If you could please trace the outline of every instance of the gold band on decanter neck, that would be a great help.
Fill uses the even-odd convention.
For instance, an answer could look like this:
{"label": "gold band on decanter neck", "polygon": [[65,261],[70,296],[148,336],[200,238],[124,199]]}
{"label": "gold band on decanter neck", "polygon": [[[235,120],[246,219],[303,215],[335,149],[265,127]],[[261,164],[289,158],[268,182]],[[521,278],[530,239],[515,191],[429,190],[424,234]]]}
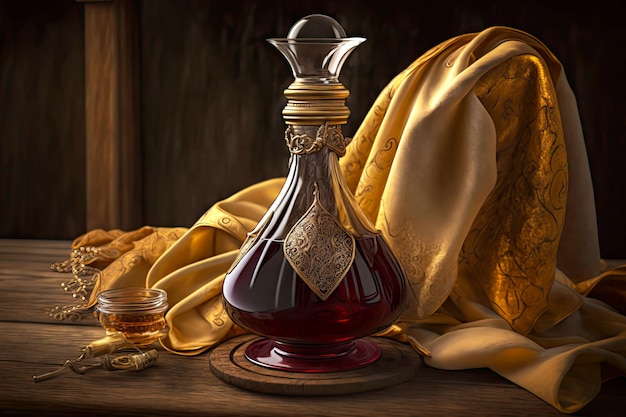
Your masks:
{"label": "gold band on decanter neck", "polygon": [[[309,137],[304,129],[298,129],[289,124],[285,132],[285,142],[291,153],[296,155],[309,154],[317,152],[325,146],[327,146],[339,156],[345,155],[346,151],[347,142],[342,133],[340,125],[330,125],[327,120],[317,128],[315,138]],[[300,130],[302,132],[297,134],[296,130]]]}
{"label": "gold band on decanter neck", "polygon": [[351,111],[345,104],[345,99],[349,96],[349,92],[341,83],[331,84],[309,83],[298,81],[294,81],[284,92],[284,96],[289,100],[283,111],[283,118],[287,124],[300,125],[314,125],[321,124],[327,121],[332,124],[346,124]]}

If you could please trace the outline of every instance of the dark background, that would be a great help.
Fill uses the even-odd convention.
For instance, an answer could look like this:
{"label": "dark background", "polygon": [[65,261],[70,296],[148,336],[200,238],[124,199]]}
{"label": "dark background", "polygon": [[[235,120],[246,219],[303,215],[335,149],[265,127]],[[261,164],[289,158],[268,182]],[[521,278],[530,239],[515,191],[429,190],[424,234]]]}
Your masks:
{"label": "dark background", "polygon": [[[347,102],[353,113],[343,133],[351,137],[380,90],[398,73],[429,48],[448,38],[496,25],[511,26],[540,37],[562,62],[578,100],[595,189],[602,257],[626,259],[626,203],[624,196],[626,185],[624,96],[626,92],[622,52],[624,37],[622,14],[608,3],[500,2],[436,1],[430,2],[346,1],[210,1],[138,0],[140,45],[141,219],[135,226],[191,226],[212,204],[257,181],[286,174],[288,153],[283,143],[282,92],[293,79],[285,59],[264,40],[269,37],[283,37],[298,19],[312,13],[324,13],[338,20],[350,35],[365,36],[368,40],[353,52],[342,71],[341,81],[352,92]],[[86,231],[85,196],[84,38],[83,4],[73,0],[0,0],[0,238],[71,239]]]}

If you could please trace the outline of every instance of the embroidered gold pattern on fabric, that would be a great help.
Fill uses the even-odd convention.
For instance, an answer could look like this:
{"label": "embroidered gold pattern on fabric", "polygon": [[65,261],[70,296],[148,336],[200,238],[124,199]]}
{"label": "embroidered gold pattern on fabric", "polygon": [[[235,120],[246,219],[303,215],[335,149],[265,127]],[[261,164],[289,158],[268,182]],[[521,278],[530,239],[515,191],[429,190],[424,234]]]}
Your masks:
{"label": "embroidered gold pattern on fabric", "polygon": [[353,263],[355,255],[355,244],[354,237],[320,204],[317,189],[314,193],[314,202],[304,215],[293,227],[286,236],[283,249],[286,259],[311,290],[323,300],[327,299],[337,287]]}
{"label": "embroidered gold pattern on fabric", "polygon": [[406,221],[399,230],[391,230],[384,204],[381,203],[377,225],[381,228],[383,234],[386,238],[401,264],[406,274],[410,279],[410,285],[419,301],[413,305],[414,312],[409,311],[404,315],[410,320],[412,313],[421,318],[427,314],[427,309],[433,308],[425,302],[424,297],[429,300],[444,300],[450,290],[452,280],[445,278],[455,276],[456,270],[449,270],[456,265],[451,265],[447,268],[442,264],[441,255],[446,248],[441,240],[430,239],[420,234],[418,228],[414,222]]}
{"label": "embroidered gold pattern on fabric", "polygon": [[388,177],[391,166],[399,146],[398,138],[390,137],[380,144],[376,151],[372,153],[364,170],[364,178],[367,178],[369,184],[376,184],[376,186],[360,186],[356,191],[355,196],[366,215],[371,219],[377,218],[381,197],[383,193],[386,179]]}
{"label": "embroidered gold pattern on fabric", "polygon": [[[391,234],[391,230],[387,233],[394,239],[392,241],[398,243],[393,248],[405,271],[411,278],[411,283],[415,285],[424,285],[426,278],[425,270],[436,264],[436,258],[442,249],[441,242],[421,238],[413,223],[407,222],[401,230],[396,234]],[[437,296],[442,295],[436,290]]]}
{"label": "embroidered gold pattern on fabric", "polygon": [[477,216],[463,246],[460,261],[473,273],[475,282],[479,282],[495,310],[522,334],[529,332],[539,316],[547,306],[547,297],[553,281],[555,269],[554,261],[564,220],[568,181],[567,160],[559,108],[552,92],[551,80],[536,56],[522,55],[508,60],[491,70],[475,87],[476,94],[493,118],[497,133],[497,159],[498,179],[495,187]]}
{"label": "embroidered gold pattern on fabric", "polygon": [[[391,82],[379,96],[348,147],[346,154],[340,162],[344,177],[350,189],[354,194],[362,210],[371,221],[375,221],[378,213],[380,198],[384,190],[393,159],[397,151],[402,130],[402,126],[381,126],[398,86],[395,82]],[[399,112],[397,117],[403,117]]]}

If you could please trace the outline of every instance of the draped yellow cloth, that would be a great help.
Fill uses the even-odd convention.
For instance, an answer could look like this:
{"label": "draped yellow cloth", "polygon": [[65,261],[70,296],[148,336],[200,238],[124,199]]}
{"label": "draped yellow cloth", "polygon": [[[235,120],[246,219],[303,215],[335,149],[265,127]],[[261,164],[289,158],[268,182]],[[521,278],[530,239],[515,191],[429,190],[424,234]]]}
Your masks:
{"label": "draped yellow cloth", "polygon": [[[559,60],[534,36],[511,28],[495,27],[453,38],[426,52],[389,83],[372,106],[340,162],[345,179],[366,214],[387,239],[405,269],[415,298],[402,319],[382,335],[406,342],[413,339],[430,352],[425,364],[442,369],[465,369],[487,367],[529,391],[564,413],[576,412],[594,398],[606,378],[626,373],[626,266],[602,272],[598,243],[593,190],[576,101]],[[221,288],[224,277],[248,231],[253,228],[281,189],[284,177],[257,183],[212,206],[191,228],[146,227],[132,232],[93,230],[76,239],[72,246],[99,246],[102,256],[93,263],[102,269],[88,305],[94,305],[96,294],[103,289],[138,285],[167,290],[171,307],[166,316],[169,330],[161,344],[172,353],[193,356],[242,331],[226,316],[221,303]]]}

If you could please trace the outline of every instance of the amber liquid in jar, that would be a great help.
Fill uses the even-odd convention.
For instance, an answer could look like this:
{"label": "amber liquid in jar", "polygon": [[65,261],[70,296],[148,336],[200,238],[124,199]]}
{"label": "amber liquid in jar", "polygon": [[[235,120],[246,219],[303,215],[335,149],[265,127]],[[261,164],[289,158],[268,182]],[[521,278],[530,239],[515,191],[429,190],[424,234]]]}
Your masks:
{"label": "amber liquid in jar", "polygon": [[144,345],[149,344],[156,340],[162,331],[166,326],[166,322],[163,313],[139,314],[111,313],[99,313],[99,322],[108,334],[117,332],[121,332],[125,335],[126,339],[138,345]]}
{"label": "amber liquid in jar", "polygon": [[149,345],[158,339],[166,327],[165,313],[168,307],[167,300],[167,294],[162,290],[142,288],[121,288],[104,291],[98,295],[98,304],[96,308],[96,315],[100,324],[108,334],[122,332],[127,340],[139,346]]}

